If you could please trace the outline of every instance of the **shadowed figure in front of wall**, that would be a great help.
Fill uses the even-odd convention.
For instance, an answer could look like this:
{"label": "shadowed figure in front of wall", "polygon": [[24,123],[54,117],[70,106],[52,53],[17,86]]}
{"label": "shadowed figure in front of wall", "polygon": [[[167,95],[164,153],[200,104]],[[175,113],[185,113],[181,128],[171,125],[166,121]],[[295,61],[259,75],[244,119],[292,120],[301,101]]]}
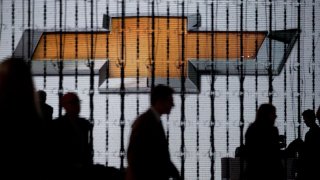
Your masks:
{"label": "shadowed figure in front of wall", "polygon": [[172,95],[174,91],[170,87],[162,85],[158,85],[151,90],[151,107],[137,118],[133,123],[127,155],[128,161],[128,167],[126,175],[126,180],[167,180],[171,177],[181,179],[178,171],[170,159],[168,144],[164,131],[162,123],[160,118],[162,114],[169,114],[174,104]]}
{"label": "shadowed figure in front of wall", "polygon": [[52,158],[51,160],[53,164],[52,169],[56,172],[57,176],[65,177],[65,174],[69,175],[72,177],[81,177],[86,170],[92,165],[91,144],[90,140],[89,135],[92,130],[92,124],[86,119],[79,117],[80,109],[80,100],[77,94],[73,92],[69,92],[62,96],[61,103],[62,107],[64,108],[66,113],[62,116],[53,120],[51,126],[51,142]]}
{"label": "shadowed figure in front of wall", "polygon": [[316,116],[314,110],[308,109],[309,110],[305,110],[302,114],[304,121],[304,122],[309,129],[305,135],[305,139],[302,147],[301,160],[301,173],[299,177],[299,179],[306,180],[316,179],[320,179],[320,129],[319,125],[316,124]]}
{"label": "shadowed figure in front of wall", "polygon": [[44,179],[39,172],[43,172],[45,165],[45,159],[44,155],[46,151],[44,147],[45,136],[44,129],[44,124],[39,114],[39,110],[37,102],[37,95],[35,91],[32,77],[30,67],[22,58],[14,57],[1,61],[0,66],[0,113],[1,127],[0,134],[1,149],[0,153],[1,175],[2,179],[20,179],[22,174],[24,179]]}
{"label": "shadowed figure in front of wall", "polygon": [[53,109],[51,105],[50,107],[50,105],[46,103],[47,97],[47,93],[43,90],[38,90],[37,93],[38,93],[40,108],[42,117],[46,123],[47,124],[51,123],[52,118],[53,120],[52,114],[53,116]]}
{"label": "shadowed figure in front of wall", "polygon": [[249,180],[284,180],[284,169],[281,162],[281,155],[279,139],[279,135],[278,128],[274,126],[276,118],[276,108],[271,104],[261,104],[256,114],[256,119],[248,128],[245,135],[245,145],[247,162],[246,179]]}

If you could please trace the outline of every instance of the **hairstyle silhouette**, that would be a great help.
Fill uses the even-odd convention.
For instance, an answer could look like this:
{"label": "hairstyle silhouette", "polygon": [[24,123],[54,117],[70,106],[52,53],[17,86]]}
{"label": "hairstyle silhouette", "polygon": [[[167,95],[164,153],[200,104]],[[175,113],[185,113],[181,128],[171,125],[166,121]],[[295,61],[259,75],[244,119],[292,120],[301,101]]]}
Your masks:
{"label": "hairstyle silhouette", "polygon": [[[23,59],[12,57],[14,58],[8,58],[0,63],[0,111],[2,127],[0,139],[1,143],[1,149],[0,158],[4,173],[15,171],[16,172],[29,172],[25,174],[26,179],[29,176],[35,179],[35,176],[40,176],[39,172],[43,166],[43,156],[44,150],[43,137],[43,122],[39,115],[39,107],[37,104],[36,95],[31,74],[30,68]],[[9,175],[14,179],[15,176],[19,176],[19,174],[11,174]]]}
{"label": "hairstyle silhouette", "polygon": [[46,101],[47,96],[46,92],[42,90],[39,90],[37,91],[39,100],[41,103],[45,103]]}
{"label": "hairstyle silhouette", "polygon": [[174,91],[171,87],[160,84],[158,85],[153,88],[152,87],[151,94],[151,105],[153,105],[159,100],[163,99],[167,99],[173,95]]}
{"label": "hairstyle silhouette", "polygon": [[39,119],[39,106],[37,102],[37,96],[35,92],[34,86],[31,73],[30,68],[23,59],[19,58],[8,58],[1,62],[0,67],[0,108],[1,116],[7,118],[13,118],[17,120],[16,122],[8,122],[11,123],[16,123],[14,124],[24,123],[26,118],[30,119],[29,123],[33,123],[34,120]]}
{"label": "hairstyle silhouette", "polygon": [[310,109],[305,110],[302,114],[302,116],[307,118],[310,119],[315,119],[316,117],[314,111]]}
{"label": "hairstyle silhouette", "polygon": [[258,110],[257,110],[255,122],[254,123],[261,125],[268,125],[273,126],[275,121],[276,115],[275,117],[276,110],[275,106],[271,105],[273,104],[266,103],[265,104],[261,104]]}

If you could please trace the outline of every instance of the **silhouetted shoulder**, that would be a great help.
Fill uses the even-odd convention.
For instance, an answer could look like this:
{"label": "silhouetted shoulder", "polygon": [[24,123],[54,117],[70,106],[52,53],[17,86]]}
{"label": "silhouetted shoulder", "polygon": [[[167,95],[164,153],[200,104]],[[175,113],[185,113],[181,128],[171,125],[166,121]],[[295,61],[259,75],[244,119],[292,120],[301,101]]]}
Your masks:
{"label": "silhouetted shoulder", "polygon": [[88,119],[84,118],[78,118],[79,123],[83,126],[89,128],[89,129],[92,128],[93,125]]}
{"label": "silhouetted shoulder", "polygon": [[133,130],[134,129],[138,127],[150,124],[152,121],[150,120],[155,118],[153,113],[151,109],[148,110],[139,116],[137,118],[134,122],[132,126]]}
{"label": "silhouetted shoulder", "polygon": [[53,112],[53,107],[49,106],[51,105],[46,104],[46,109],[51,115]]}

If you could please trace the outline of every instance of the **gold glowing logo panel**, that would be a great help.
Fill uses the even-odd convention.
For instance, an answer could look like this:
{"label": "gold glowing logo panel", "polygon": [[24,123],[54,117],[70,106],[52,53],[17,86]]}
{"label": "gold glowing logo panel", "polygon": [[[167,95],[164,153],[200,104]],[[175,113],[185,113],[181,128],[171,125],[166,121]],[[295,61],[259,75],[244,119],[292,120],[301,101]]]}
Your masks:
{"label": "gold glowing logo panel", "polygon": [[[154,56],[155,66],[155,77],[166,77],[167,62],[170,69],[170,77],[181,77],[179,66],[190,58],[198,58],[211,60],[212,55],[216,59],[224,60],[228,57],[231,61],[240,59],[240,32],[215,32],[214,37],[214,53],[211,52],[211,32],[188,32],[186,26],[185,39],[185,59],[181,59],[181,54],[182,34],[181,29],[182,19],[177,17],[170,19],[169,29],[167,29],[167,18],[163,17],[155,17],[155,52]],[[91,48],[93,48],[93,57],[96,59],[109,59],[109,78],[120,77],[121,51],[121,30],[122,18],[113,18],[110,32],[95,32],[93,36],[88,32],[69,33],[49,32],[44,34],[41,38],[32,58],[34,60],[50,60],[54,59],[59,60],[60,54],[60,36],[62,36],[63,53],[62,54],[63,59],[70,60],[88,60],[91,56]],[[137,18],[125,18],[125,39],[124,43],[125,55],[123,60],[125,65],[125,77],[136,77],[136,69],[139,67],[141,77],[145,77],[150,76],[151,50],[151,17],[139,17],[139,27],[137,27]],[[254,59],[257,53],[255,50],[256,41],[259,48],[267,35],[263,32],[244,32],[243,37],[244,55],[245,59]],[[167,39],[169,39],[169,60],[167,57]],[[229,42],[229,51],[227,54],[227,38]],[[46,53],[44,53],[45,41],[46,37]],[[91,47],[91,38],[93,38],[93,47]],[[199,42],[197,51],[197,39]],[[76,41],[77,43],[77,54],[76,51]],[[108,47],[107,51],[107,42],[109,42]],[[188,64],[184,63],[185,67]]]}
{"label": "gold glowing logo panel", "polygon": [[[56,63],[61,60],[65,63],[63,75],[75,75],[75,64],[83,67],[77,73],[88,76],[89,68],[84,65],[89,60],[95,60],[95,74],[99,74],[99,85],[101,86],[105,78],[114,79],[119,79],[122,66],[124,70],[124,78],[128,79],[141,78],[141,82],[151,78],[151,65],[154,61],[156,82],[163,83],[165,79],[173,80],[172,84],[181,87],[179,80],[181,76],[185,76],[190,83],[195,92],[200,90],[199,84],[196,77],[206,73],[214,73],[219,76],[228,74],[235,75],[239,74],[239,67],[241,51],[241,36],[242,34],[243,60],[245,75],[252,75],[257,72],[261,75],[268,75],[267,68],[269,60],[268,53],[272,49],[273,75],[279,74],[299,34],[297,29],[275,31],[271,32],[263,31],[212,31],[200,30],[199,23],[190,17],[183,18],[176,16],[169,17],[163,16],[152,17],[144,16],[139,17],[130,16],[126,17],[108,17],[106,28],[92,31],[88,30],[55,31],[41,30],[26,30],[23,35],[15,51],[15,55],[21,56],[21,54],[27,59],[32,59],[34,74],[39,75],[43,74],[42,69],[46,69],[47,74],[58,74]],[[181,69],[182,65],[185,70],[183,75]],[[145,87],[151,86],[146,82]]]}

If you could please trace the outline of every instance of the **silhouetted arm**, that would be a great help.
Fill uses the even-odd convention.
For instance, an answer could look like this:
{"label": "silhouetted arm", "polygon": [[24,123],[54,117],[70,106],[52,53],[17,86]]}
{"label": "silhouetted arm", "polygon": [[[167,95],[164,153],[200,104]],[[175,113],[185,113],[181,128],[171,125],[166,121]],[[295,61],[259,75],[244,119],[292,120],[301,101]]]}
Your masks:
{"label": "silhouetted arm", "polygon": [[169,168],[169,172],[171,176],[172,177],[176,179],[176,180],[180,180],[181,178],[179,171],[177,169],[174,164],[170,161]]}

